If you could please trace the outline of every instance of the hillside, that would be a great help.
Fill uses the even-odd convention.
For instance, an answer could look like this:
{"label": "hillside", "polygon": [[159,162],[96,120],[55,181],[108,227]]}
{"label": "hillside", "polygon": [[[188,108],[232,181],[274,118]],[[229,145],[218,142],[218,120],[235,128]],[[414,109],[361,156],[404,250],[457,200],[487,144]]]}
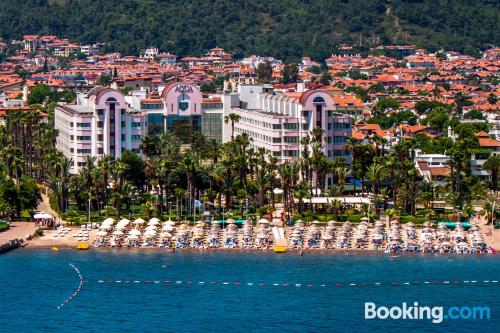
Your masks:
{"label": "hillside", "polygon": [[323,58],[330,54],[335,45],[344,42],[361,44],[365,47],[371,45],[397,43],[415,43],[419,46],[429,48],[442,47],[459,50],[474,48],[483,48],[491,44],[500,44],[500,2],[493,0],[395,0],[389,1],[373,0],[215,0],[45,0],[2,0],[0,7],[0,36],[9,39],[32,33],[53,34],[80,42],[109,42],[108,49],[129,53],[137,53],[140,49],[153,45],[181,56],[188,54],[198,54],[212,47],[218,46],[223,47],[239,56],[253,53],[268,54],[287,59],[308,55],[317,58]]}

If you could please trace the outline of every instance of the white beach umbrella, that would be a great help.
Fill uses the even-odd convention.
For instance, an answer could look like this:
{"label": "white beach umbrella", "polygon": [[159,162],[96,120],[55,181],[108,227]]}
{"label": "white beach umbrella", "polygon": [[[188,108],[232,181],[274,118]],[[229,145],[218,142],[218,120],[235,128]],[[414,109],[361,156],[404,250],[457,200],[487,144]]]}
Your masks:
{"label": "white beach umbrella", "polygon": [[141,233],[139,230],[135,229],[134,229],[130,231],[129,234],[130,235],[134,235],[138,236],[142,234]]}
{"label": "white beach umbrella", "polygon": [[165,221],[163,225],[168,225],[172,226],[175,225],[175,222],[169,219],[170,220]]}
{"label": "white beach umbrella", "polygon": [[123,218],[117,223],[126,225],[130,223],[130,220],[126,219],[127,218]]}
{"label": "white beach umbrella", "polygon": [[268,220],[264,218],[260,219],[256,222],[259,224],[268,224],[270,223],[269,220]]}
{"label": "white beach umbrella", "polygon": [[172,238],[172,234],[168,233],[169,232],[165,232],[160,234],[160,238]]}
{"label": "white beach umbrella", "polygon": [[105,231],[99,231],[98,233],[97,231],[97,236],[103,237],[101,236],[107,236],[108,233]]}
{"label": "white beach umbrella", "polygon": [[111,226],[110,225],[106,225],[104,224],[100,226],[99,229],[102,230],[106,230],[111,229]]}
{"label": "white beach umbrella", "polygon": [[160,220],[158,218],[154,217],[150,219],[149,222],[150,223],[151,223],[154,222],[152,223],[160,222]]}
{"label": "white beach umbrella", "polygon": [[138,240],[139,239],[138,235],[131,235],[127,238],[130,240]]}
{"label": "white beach umbrella", "polygon": [[148,225],[146,228],[146,230],[156,230],[157,228],[157,226],[155,225]]}
{"label": "white beach umbrella", "polygon": [[113,233],[113,235],[118,236],[124,235],[124,234],[123,232],[119,230],[115,230]]}
{"label": "white beach umbrella", "polygon": [[173,231],[174,229],[174,227],[170,225],[166,225],[162,227],[162,230],[165,231]]}
{"label": "white beach umbrella", "polygon": [[148,226],[155,226],[160,224],[160,221],[155,221],[157,220],[148,222]]}
{"label": "white beach umbrella", "polygon": [[109,218],[105,219],[102,223],[108,224],[112,224],[116,221],[112,218]]}
{"label": "white beach umbrella", "polygon": [[133,223],[135,225],[141,225],[145,223],[146,222],[145,220],[141,218],[138,218],[134,220]]}

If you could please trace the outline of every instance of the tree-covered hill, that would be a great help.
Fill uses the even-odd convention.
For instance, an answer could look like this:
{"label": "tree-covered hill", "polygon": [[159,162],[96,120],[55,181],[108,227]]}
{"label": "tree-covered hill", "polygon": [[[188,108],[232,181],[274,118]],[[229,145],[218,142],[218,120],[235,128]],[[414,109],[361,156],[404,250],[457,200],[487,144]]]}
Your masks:
{"label": "tree-covered hill", "polygon": [[365,47],[379,44],[414,43],[422,47],[433,48],[442,47],[458,50],[470,48],[484,48],[491,44],[500,44],[500,2],[496,0],[314,0],[81,0],[1,0],[0,5],[0,36],[10,39],[33,33],[50,34],[66,37],[78,42],[108,42],[111,49],[127,53],[136,53],[147,46],[156,45],[162,50],[174,52],[179,55],[198,54],[212,47],[218,46],[223,47],[239,56],[254,53],[267,54],[289,59],[307,55],[320,59],[330,54],[335,45],[343,42],[361,44]]}

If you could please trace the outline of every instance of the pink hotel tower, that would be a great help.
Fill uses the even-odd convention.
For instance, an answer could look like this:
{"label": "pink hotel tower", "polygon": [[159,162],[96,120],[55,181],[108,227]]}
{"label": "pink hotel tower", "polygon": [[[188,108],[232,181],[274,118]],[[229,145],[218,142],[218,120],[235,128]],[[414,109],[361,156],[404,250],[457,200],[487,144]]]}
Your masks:
{"label": "pink hotel tower", "polygon": [[85,164],[86,156],[94,156],[98,158],[108,154],[116,159],[120,157],[122,150],[131,150],[140,153],[139,145],[147,130],[147,116],[145,112],[132,110],[125,101],[124,97],[119,91],[101,86],[97,86],[85,94],[79,94],[76,105],[67,105],[55,107],[55,126],[59,133],[57,140],[57,148],[67,157],[73,159],[72,173],[77,173]]}

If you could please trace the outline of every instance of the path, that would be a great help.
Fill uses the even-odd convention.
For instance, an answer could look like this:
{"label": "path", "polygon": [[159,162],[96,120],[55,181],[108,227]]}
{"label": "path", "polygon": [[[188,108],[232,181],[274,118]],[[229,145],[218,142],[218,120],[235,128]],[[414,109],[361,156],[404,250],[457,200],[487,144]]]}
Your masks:
{"label": "path", "polygon": [[34,233],[37,228],[33,222],[11,222],[9,230],[0,233],[0,245],[6,243],[11,240],[18,239],[26,239],[30,235]]}

